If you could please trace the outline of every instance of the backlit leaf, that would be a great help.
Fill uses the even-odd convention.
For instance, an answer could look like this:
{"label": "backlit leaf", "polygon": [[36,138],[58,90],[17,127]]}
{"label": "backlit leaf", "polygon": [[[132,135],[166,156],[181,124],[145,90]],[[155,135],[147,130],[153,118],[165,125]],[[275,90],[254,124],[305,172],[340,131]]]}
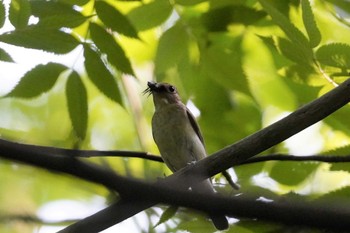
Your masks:
{"label": "backlit leaf", "polygon": [[[326,202],[331,203],[335,201],[339,203],[339,201],[344,200],[346,200],[347,201],[350,195],[350,188],[349,186],[345,186],[341,188],[334,191],[332,191],[316,199],[319,201],[323,201]],[[348,163],[347,165],[349,165]]]}
{"label": "backlit leaf", "polygon": [[208,0],[175,0],[176,4],[187,6],[190,6],[195,5],[206,1]]}
{"label": "backlit leaf", "polygon": [[314,172],[319,165],[319,163],[305,163],[288,162],[282,161],[284,162],[277,162],[273,167],[270,173],[269,174],[271,178],[282,184],[289,185],[297,185],[303,181],[313,172]]}
{"label": "backlit leaf", "polygon": [[301,0],[302,12],[302,16],[304,25],[306,29],[310,42],[311,47],[315,47],[320,43],[321,39],[321,35],[319,30],[315,21],[314,15],[311,8],[309,0]]}
{"label": "backlit leaf", "polygon": [[350,67],[350,45],[346,44],[338,43],[331,43],[333,44],[324,45],[319,48],[316,52],[316,56],[318,61],[323,64],[326,65],[334,67],[338,67],[344,69],[349,69]]}
{"label": "backlit leaf", "polygon": [[311,50],[312,49],[308,48],[309,43],[307,39],[303,33],[291,23],[289,19],[287,18],[280,12],[267,0],[259,0],[264,9],[271,17],[274,23],[276,23],[284,32],[291,41],[299,45],[300,46],[302,46]]}
{"label": "backlit leaf", "polygon": [[160,0],[156,0],[149,3],[140,5],[140,6],[135,8],[128,13],[128,17],[136,28],[141,31],[149,29],[158,26],[167,20],[171,13],[173,8],[172,8],[169,1]]}
{"label": "backlit leaf", "polygon": [[73,36],[69,34],[56,29],[42,28],[33,26],[24,29],[20,29],[5,33],[0,36],[0,41],[10,44],[27,48],[37,49],[58,54],[64,54],[69,52],[73,50],[79,43]]}
{"label": "backlit leaf", "polygon": [[293,62],[304,65],[311,64],[313,60],[313,55],[311,50],[307,49],[306,50],[304,46],[300,46],[300,44],[296,43],[292,43],[292,42],[286,39],[282,38],[278,38],[278,46],[282,54]]}
{"label": "backlit leaf", "polygon": [[68,110],[72,125],[75,132],[78,137],[83,140],[86,135],[88,116],[88,111],[87,94],[86,89],[81,79],[81,78],[77,72],[73,71],[68,78],[66,85],[66,94]]}
{"label": "backlit leaf", "polygon": [[49,63],[45,65],[39,65],[29,71],[22,77],[20,81],[17,85],[7,96],[8,97],[32,98],[37,96],[48,91],[53,87],[57,80],[59,76],[66,68],[66,67],[60,64],[54,63]]}
{"label": "backlit leaf", "polygon": [[179,207],[175,206],[171,206],[167,208],[162,214],[159,220],[155,226],[155,227],[165,222],[173,217],[176,213]]}
{"label": "backlit leaf", "polygon": [[242,5],[231,5],[213,9],[202,15],[202,20],[205,26],[211,31],[226,31],[228,25],[233,24],[241,24],[248,25],[252,24],[266,16],[266,12],[256,10]]}
{"label": "backlit leaf", "polygon": [[124,51],[121,46],[117,43],[111,34],[110,34],[104,29],[100,26],[94,23],[90,23],[90,31],[92,39],[95,43],[97,47],[102,51],[100,52],[107,54],[107,58],[109,62],[119,70],[122,72],[133,75],[134,73],[132,69],[131,64],[129,60],[126,56]]}
{"label": "backlit leaf", "polygon": [[0,4],[0,28],[2,28],[4,24],[6,16],[5,6],[4,5],[3,1],[1,1]]}
{"label": "backlit leaf", "polygon": [[84,46],[85,68],[90,79],[99,90],[106,96],[116,102],[121,104],[121,98],[119,90],[115,79],[105,65],[101,59],[101,56],[87,45]]}
{"label": "backlit leaf", "polygon": [[181,25],[177,24],[172,27],[162,34],[162,36],[160,37],[158,46],[155,59],[155,73],[161,73],[175,65],[176,65],[179,60],[187,53],[188,49],[188,35],[185,29]]}
{"label": "backlit leaf", "polygon": [[80,25],[86,21],[87,17],[84,16],[79,12],[73,9],[73,6],[54,1],[30,1],[32,12],[32,14],[39,18],[39,22],[38,25],[52,28],[56,28],[67,27],[72,28],[76,27]]}
{"label": "backlit leaf", "polygon": [[14,62],[12,58],[6,51],[1,48],[0,49],[0,61],[10,62]]}
{"label": "backlit leaf", "polygon": [[90,1],[88,0],[59,0],[57,1],[63,3],[68,4],[81,6],[86,4]]}
{"label": "backlit leaf", "polygon": [[338,7],[342,10],[347,11],[345,12],[350,13],[350,5],[347,1],[341,0],[325,0],[328,2],[332,4],[333,4]]}
{"label": "backlit leaf", "polygon": [[130,22],[128,18],[121,13],[114,7],[103,1],[97,1],[95,4],[95,8],[97,13],[99,17],[106,26],[110,28],[114,31],[129,37],[134,38],[138,38],[137,32],[133,26]]}
{"label": "backlit leaf", "polygon": [[9,15],[9,19],[12,25],[16,28],[23,28],[27,26],[28,22],[31,12],[30,5],[28,0],[12,0],[10,4]]}

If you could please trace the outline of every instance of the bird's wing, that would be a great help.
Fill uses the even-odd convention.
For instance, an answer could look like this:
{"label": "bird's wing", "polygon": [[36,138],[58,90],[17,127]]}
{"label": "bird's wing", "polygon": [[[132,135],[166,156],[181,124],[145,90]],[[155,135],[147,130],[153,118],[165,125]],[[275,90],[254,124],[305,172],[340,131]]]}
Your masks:
{"label": "bird's wing", "polygon": [[195,119],[195,118],[188,108],[186,108],[186,110],[187,116],[190,122],[192,127],[196,133],[203,145],[204,145],[204,140],[202,134],[198,125]]}

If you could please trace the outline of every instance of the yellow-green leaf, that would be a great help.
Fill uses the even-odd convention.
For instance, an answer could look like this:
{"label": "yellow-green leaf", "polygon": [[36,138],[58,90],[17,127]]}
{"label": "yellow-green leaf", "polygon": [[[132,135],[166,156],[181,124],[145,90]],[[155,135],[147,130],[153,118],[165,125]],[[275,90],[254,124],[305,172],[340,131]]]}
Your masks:
{"label": "yellow-green leaf", "polygon": [[36,97],[45,92],[49,91],[54,85],[59,76],[66,68],[66,67],[60,64],[54,63],[49,63],[45,65],[39,65],[34,68],[26,73],[21,79],[17,86],[6,96],[10,97],[31,98]]}
{"label": "yellow-green leaf", "polygon": [[319,30],[315,21],[314,15],[311,8],[309,0],[301,0],[302,12],[302,16],[304,25],[306,29],[309,39],[311,47],[315,47],[320,43],[321,39],[321,35]]}
{"label": "yellow-green leaf", "polygon": [[95,7],[97,14],[102,21],[106,26],[111,28],[114,31],[129,37],[134,38],[138,38],[137,32],[134,27],[130,22],[128,18],[121,13],[114,7],[103,1],[98,1],[95,3]]}
{"label": "yellow-green leaf", "polygon": [[333,44],[328,44],[320,47],[316,52],[316,56],[318,61],[323,64],[326,65],[334,67],[338,67],[344,69],[349,69],[350,67],[350,45],[346,44],[338,43],[331,43]]}
{"label": "yellow-green leaf", "polygon": [[94,84],[103,94],[117,103],[121,104],[121,98],[119,90],[115,79],[105,65],[101,59],[101,56],[87,45],[84,45],[85,68],[87,72],[90,79]]}
{"label": "yellow-green leaf", "polygon": [[38,26],[53,28],[57,28],[66,27],[72,28],[76,27],[80,25],[86,21],[88,17],[83,16],[81,13],[74,9],[72,5],[70,5],[54,1],[30,1],[32,12],[32,14],[39,18]]}
{"label": "yellow-green leaf", "polygon": [[162,214],[159,220],[155,226],[155,227],[165,222],[173,217],[176,213],[179,207],[175,206],[171,206],[167,208]]}
{"label": "yellow-green leaf", "polygon": [[12,58],[6,51],[1,48],[0,49],[0,61],[10,62],[14,62]]}
{"label": "yellow-green leaf", "polygon": [[108,33],[105,29],[98,25],[94,23],[90,23],[90,31],[91,37],[94,42],[96,45],[101,51],[103,53],[107,54],[107,58],[109,62],[119,70],[122,72],[129,74],[134,75],[134,73],[132,69],[131,64],[129,60],[126,56],[124,51],[122,48],[116,41],[111,34]]}
{"label": "yellow-green leaf", "polygon": [[158,26],[167,20],[171,13],[173,8],[172,7],[169,1],[160,0],[156,0],[149,3],[140,5],[140,6],[135,8],[128,13],[128,17],[136,28],[141,31],[149,29]]}
{"label": "yellow-green leaf", "polygon": [[58,54],[64,54],[69,52],[73,50],[79,43],[73,36],[57,29],[44,28],[32,26],[24,29],[20,29],[5,33],[0,36],[0,41],[10,44],[27,48],[43,50],[48,52],[52,52]]}
{"label": "yellow-green leaf", "polygon": [[0,28],[2,28],[4,24],[6,16],[5,6],[4,5],[3,1],[1,1],[0,4]]}
{"label": "yellow-green leaf", "polygon": [[31,12],[30,5],[28,0],[12,0],[10,4],[9,15],[9,19],[12,25],[16,28],[23,28],[27,26],[29,18],[31,14]]}
{"label": "yellow-green leaf", "polygon": [[66,85],[66,94],[68,110],[72,125],[75,132],[78,137],[83,140],[85,138],[86,134],[88,118],[88,113],[87,94],[86,89],[81,79],[81,78],[77,72],[73,71],[69,76]]}
{"label": "yellow-green leaf", "polygon": [[165,71],[175,65],[176,65],[179,60],[187,53],[188,49],[188,35],[184,27],[183,28],[180,24],[176,24],[176,25],[167,30],[160,38],[156,54],[155,61],[155,72],[159,74]]}

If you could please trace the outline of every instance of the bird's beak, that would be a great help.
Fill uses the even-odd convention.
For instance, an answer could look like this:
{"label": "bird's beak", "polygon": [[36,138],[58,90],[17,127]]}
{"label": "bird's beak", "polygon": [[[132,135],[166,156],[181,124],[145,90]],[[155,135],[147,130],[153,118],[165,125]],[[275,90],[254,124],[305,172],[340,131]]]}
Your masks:
{"label": "bird's beak", "polygon": [[152,92],[157,90],[157,83],[153,81],[149,81],[147,82],[148,88],[143,91],[143,94],[149,93],[147,94],[151,95],[152,93]]}
{"label": "bird's beak", "polygon": [[147,84],[150,90],[153,91],[157,89],[157,83],[153,81],[148,81],[148,83]]}

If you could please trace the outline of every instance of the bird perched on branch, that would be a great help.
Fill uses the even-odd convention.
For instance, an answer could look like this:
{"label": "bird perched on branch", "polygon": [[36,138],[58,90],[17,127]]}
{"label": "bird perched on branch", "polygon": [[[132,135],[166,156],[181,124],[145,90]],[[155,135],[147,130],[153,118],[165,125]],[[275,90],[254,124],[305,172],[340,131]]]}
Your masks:
{"label": "bird perched on branch", "polygon": [[[152,134],[164,161],[171,171],[174,172],[190,164],[206,157],[206,153],[203,138],[198,125],[194,117],[187,107],[182,103],[175,87],[169,84],[165,83],[148,82],[148,87],[144,93],[149,93],[153,95],[153,100],[155,107],[155,112],[152,119]],[[217,215],[209,213],[210,218],[217,229],[223,230],[228,228],[228,222],[225,216],[221,215]],[[215,193],[211,180],[207,179],[197,185],[191,187],[194,191],[206,193]]]}

